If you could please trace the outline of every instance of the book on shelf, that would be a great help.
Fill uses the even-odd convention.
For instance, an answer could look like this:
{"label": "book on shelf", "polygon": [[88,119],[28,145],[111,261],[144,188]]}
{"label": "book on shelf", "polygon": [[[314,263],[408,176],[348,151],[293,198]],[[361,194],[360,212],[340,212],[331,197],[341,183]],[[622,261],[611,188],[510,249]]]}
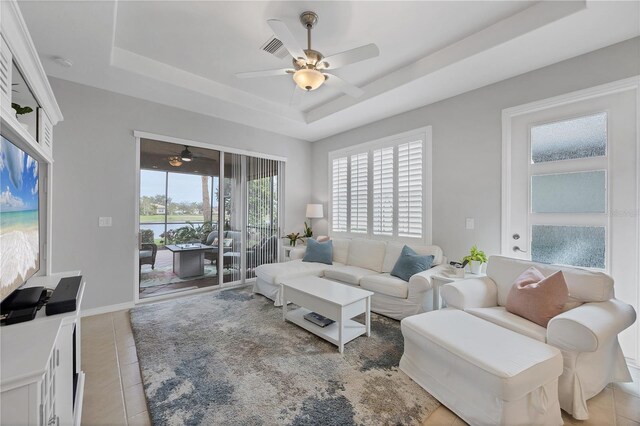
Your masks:
{"label": "book on shelf", "polygon": [[335,322],[336,321],[334,321],[319,314],[314,312],[310,312],[310,313],[303,315],[304,319],[309,321],[316,325],[320,326],[321,327],[325,327]]}

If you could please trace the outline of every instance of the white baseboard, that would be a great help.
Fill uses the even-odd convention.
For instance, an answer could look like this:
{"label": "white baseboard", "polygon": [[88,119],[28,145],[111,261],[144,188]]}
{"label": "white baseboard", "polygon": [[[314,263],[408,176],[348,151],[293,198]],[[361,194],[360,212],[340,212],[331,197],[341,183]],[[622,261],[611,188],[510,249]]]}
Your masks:
{"label": "white baseboard", "polygon": [[81,312],[81,317],[85,317],[103,314],[133,308],[135,303],[131,302],[126,302],[124,303],[116,304],[95,308],[84,310],[84,308]]}

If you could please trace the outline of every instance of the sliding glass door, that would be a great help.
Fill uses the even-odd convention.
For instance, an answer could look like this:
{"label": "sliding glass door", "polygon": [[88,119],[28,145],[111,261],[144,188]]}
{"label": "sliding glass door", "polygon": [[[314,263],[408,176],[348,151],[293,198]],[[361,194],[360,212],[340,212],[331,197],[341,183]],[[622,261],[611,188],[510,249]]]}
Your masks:
{"label": "sliding glass door", "polygon": [[224,153],[224,208],[223,212],[224,226],[222,230],[223,252],[223,262],[225,273],[223,278],[223,282],[237,282],[243,280],[242,269],[242,256],[246,242],[243,236],[243,190],[242,167],[243,159],[241,155]]}
{"label": "sliding glass door", "polygon": [[[216,255],[218,244],[216,236],[219,226],[220,209],[218,199],[220,176],[220,151],[190,148],[191,161],[182,160],[182,152],[186,147],[168,143],[143,139],[140,144],[140,178],[139,223],[140,237],[139,294],[141,298],[198,288],[219,285],[220,270]],[[180,247],[193,244],[204,245],[198,252],[179,253]]]}
{"label": "sliding glass door", "polygon": [[251,157],[247,159],[246,172],[247,213],[246,224],[248,243],[246,274],[248,278],[255,277],[255,268],[261,264],[277,262],[279,239],[279,187],[280,161]]}
{"label": "sliding glass door", "polygon": [[255,268],[259,265],[278,261],[280,206],[280,184],[284,167],[282,162],[203,148],[187,147],[154,140],[140,139],[140,193],[139,216],[140,244],[139,293],[141,298],[210,286],[235,285],[255,276]]}

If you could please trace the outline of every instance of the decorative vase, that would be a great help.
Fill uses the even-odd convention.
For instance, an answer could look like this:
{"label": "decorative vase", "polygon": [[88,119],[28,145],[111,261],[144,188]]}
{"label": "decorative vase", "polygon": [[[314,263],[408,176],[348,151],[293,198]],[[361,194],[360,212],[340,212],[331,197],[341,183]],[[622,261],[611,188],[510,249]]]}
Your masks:
{"label": "decorative vase", "polygon": [[296,246],[296,242],[298,241],[291,239],[290,242],[290,246],[294,247]]}
{"label": "decorative vase", "polygon": [[482,267],[483,263],[480,261],[471,261],[470,264],[470,270],[472,274],[478,275],[482,273]]}

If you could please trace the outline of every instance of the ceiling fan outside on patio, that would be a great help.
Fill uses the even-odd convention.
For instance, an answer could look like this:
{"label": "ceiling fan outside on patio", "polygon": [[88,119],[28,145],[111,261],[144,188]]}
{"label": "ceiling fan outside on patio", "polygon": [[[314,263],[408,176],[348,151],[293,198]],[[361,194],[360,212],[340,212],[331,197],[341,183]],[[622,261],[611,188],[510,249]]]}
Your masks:
{"label": "ceiling fan outside on patio", "polygon": [[285,75],[291,75],[298,88],[308,91],[315,90],[325,83],[330,86],[352,97],[358,97],[365,93],[362,89],[326,71],[333,70],[351,64],[379,56],[379,48],[374,44],[369,44],[326,57],[321,53],[311,48],[311,31],[318,21],[318,15],[310,10],[300,14],[300,21],[307,31],[307,50],[301,48],[290,30],[281,20],[271,19],[267,21],[276,36],[283,44],[293,59],[293,67],[288,68],[260,71],[237,73],[236,78],[252,78]]}
{"label": "ceiling fan outside on patio", "polygon": [[169,163],[172,166],[177,167],[181,166],[184,162],[191,162],[194,158],[193,154],[189,149],[189,147],[185,145],[185,149],[181,151],[180,155],[168,157]]}

